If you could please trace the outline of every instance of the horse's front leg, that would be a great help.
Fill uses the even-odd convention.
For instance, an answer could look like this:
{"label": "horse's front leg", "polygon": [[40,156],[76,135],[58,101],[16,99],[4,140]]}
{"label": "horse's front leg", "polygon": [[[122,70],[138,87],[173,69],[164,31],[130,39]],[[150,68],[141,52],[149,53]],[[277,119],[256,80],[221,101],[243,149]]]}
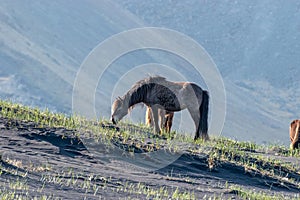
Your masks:
{"label": "horse's front leg", "polygon": [[173,117],[174,117],[174,113],[172,112],[166,112],[166,117],[164,126],[168,134],[169,133],[170,133],[172,125]]}
{"label": "horse's front leg", "polygon": [[153,122],[152,122],[154,125],[154,129],[155,133],[160,133],[160,130],[158,122],[158,107],[156,105],[152,105],[151,108],[152,112],[152,116]]}
{"label": "horse's front leg", "polygon": [[165,125],[164,127],[165,123],[165,119],[166,120],[165,116],[166,112],[164,109],[158,109],[158,119],[160,122],[160,130],[161,132],[164,128],[165,130]]}
{"label": "horse's front leg", "polygon": [[145,122],[147,126],[152,127],[153,127],[153,118],[151,108],[150,106],[147,106],[146,114],[145,118]]}

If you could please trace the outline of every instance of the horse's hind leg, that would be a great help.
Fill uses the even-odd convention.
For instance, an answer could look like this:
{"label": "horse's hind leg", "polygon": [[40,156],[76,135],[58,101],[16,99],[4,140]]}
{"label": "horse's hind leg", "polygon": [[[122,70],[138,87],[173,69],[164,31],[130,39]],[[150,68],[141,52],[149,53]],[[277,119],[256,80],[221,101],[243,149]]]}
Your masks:
{"label": "horse's hind leg", "polygon": [[200,133],[199,126],[200,116],[199,109],[194,109],[190,107],[188,107],[188,110],[194,122],[196,130],[194,140],[198,139],[200,137]]}

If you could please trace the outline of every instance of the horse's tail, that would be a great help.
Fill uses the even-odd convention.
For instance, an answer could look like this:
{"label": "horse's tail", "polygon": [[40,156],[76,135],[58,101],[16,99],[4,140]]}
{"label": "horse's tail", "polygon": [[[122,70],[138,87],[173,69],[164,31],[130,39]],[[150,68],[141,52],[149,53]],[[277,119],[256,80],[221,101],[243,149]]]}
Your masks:
{"label": "horse's tail", "polygon": [[202,102],[200,108],[200,113],[199,130],[200,134],[201,132],[202,139],[206,140],[210,139],[209,138],[207,131],[208,133],[208,118],[209,100],[209,95],[207,91],[203,91],[202,96]]}

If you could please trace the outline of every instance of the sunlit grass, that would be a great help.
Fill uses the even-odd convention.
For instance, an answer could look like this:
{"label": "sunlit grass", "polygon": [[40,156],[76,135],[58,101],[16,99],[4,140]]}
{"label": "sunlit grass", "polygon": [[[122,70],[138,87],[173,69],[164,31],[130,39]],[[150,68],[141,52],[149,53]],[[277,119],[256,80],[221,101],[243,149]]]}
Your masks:
{"label": "sunlit grass", "polygon": [[[221,167],[225,163],[231,163],[237,166],[242,166],[246,172],[260,176],[266,176],[274,178],[282,185],[291,184],[300,189],[299,176],[299,166],[271,157],[265,156],[267,153],[278,156],[300,158],[300,150],[291,150],[285,147],[279,146],[266,146],[260,145],[250,142],[242,142],[220,137],[216,138],[212,137],[210,141],[204,141],[200,139],[196,141],[190,136],[173,131],[170,133],[163,132],[158,135],[153,133],[153,129],[141,124],[131,124],[127,122],[121,122],[116,129],[107,119],[95,120],[88,120],[79,116],[68,116],[63,114],[50,112],[49,110],[41,110],[37,108],[32,108],[8,102],[0,101],[0,115],[11,120],[9,126],[20,126],[14,122],[19,121],[33,122],[36,128],[47,127],[64,128],[73,130],[77,138],[90,138],[97,142],[109,145],[114,145],[119,144],[119,148],[133,153],[139,150],[146,153],[156,151],[162,149],[172,152],[187,152],[193,155],[198,156],[203,154],[207,155],[207,166],[208,170],[213,171]],[[4,159],[0,157],[3,161],[28,172],[44,172],[41,179],[42,187],[38,190],[42,192],[45,184],[50,183],[57,185],[80,189],[88,193],[92,193],[96,196],[100,190],[105,190],[112,185],[119,185],[113,189],[115,193],[119,191],[138,195],[142,194],[152,199],[196,199],[194,191],[181,190],[177,188],[172,189],[161,187],[158,189],[142,183],[118,183],[118,180],[112,180],[111,177],[104,177],[76,172],[74,170],[57,172],[52,172],[51,166],[44,165],[38,166],[29,164],[25,165],[22,161],[18,160]],[[30,189],[26,185],[26,181],[17,180],[13,183],[8,188],[0,190],[0,199],[14,199],[19,197],[15,190],[22,189],[27,193]],[[272,199],[272,196],[262,193],[257,193],[239,188],[233,188],[237,191],[237,195],[244,199]],[[27,177],[26,173],[13,169],[6,169],[0,168],[0,175],[4,172],[18,175],[26,179]],[[51,197],[43,196],[39,199],[47,199]]]}

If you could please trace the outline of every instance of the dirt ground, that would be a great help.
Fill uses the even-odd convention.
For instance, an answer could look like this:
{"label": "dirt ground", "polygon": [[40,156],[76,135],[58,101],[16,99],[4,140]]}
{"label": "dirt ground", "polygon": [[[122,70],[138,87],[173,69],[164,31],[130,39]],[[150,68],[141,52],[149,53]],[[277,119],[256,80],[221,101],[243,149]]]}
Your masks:
{"label": "dirt ground", "polygon": [[[0,187],[2,194],[9,192],[30,198],[46,196],[47,198],[76,199],[177,199],[210,199],[238,199],[242,198],[232,186],[258,192],[263,192],[270,195],[276,195],[288,198],[299,198],[299,188],[295,185],[285,185],[273,178],[259,174],[248,173],[244,167],[231,163],[222,163],[213,170],[209,169],[207,155],[203,154],[193,155],[187,152],[183,152],[175,154],[167,150],[161,151],[157,157],[141,152],[133,155],[119,148],[117,143],[112,142],[110,148],[105,144],[99,143],[93,147],[92,145],[86,146],[87,143],[79,140],[74,136],[75,132],[64,128],[38,128],[34,123],[15,121],[0,117],[0,147],[1,163]],[[298,158],[282,158],[289,162],[299,163]],[[300,175],[296,172],[295,179],[300,179]],[[263,156],[276,156],[271,153]]]}

